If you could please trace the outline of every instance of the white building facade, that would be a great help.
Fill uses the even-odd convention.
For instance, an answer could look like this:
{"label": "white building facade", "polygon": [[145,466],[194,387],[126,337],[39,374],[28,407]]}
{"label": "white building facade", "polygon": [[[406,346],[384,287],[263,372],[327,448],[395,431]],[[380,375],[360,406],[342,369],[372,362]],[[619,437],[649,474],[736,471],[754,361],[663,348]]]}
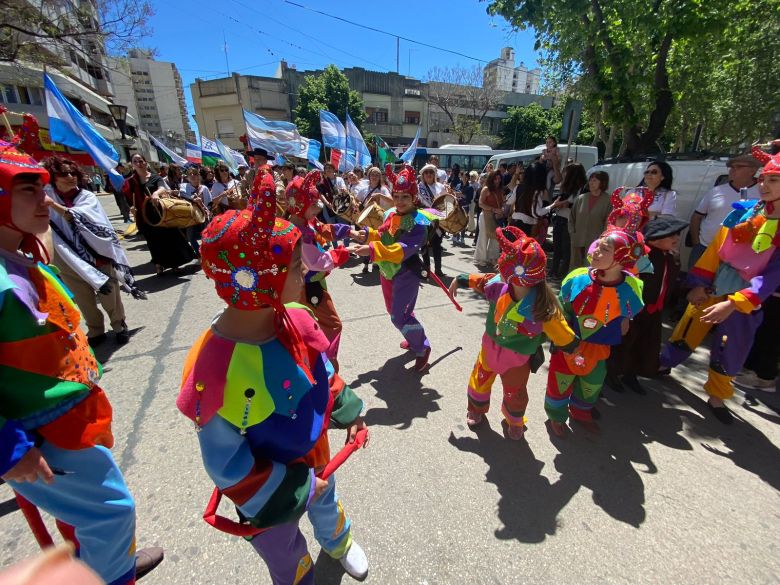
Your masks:
{"label": "white building facade", "polygon": [[521,61],[520,66],[515,66],[515,53],[513,48],[506,47],[501,49],[500,57],[489,62],[484,69],[483,86],[487,88],[494,88],[500,91],[527,94],[538,94],[541,75],[541,70],[537,68],[529,70]]}

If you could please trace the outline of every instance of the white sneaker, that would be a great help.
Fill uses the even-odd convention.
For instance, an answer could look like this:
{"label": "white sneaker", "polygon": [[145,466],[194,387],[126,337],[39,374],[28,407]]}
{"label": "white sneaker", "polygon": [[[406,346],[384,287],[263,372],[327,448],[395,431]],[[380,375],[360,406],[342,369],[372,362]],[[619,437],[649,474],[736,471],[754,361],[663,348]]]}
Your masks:
{"label": "white sneaker", "polygon": [[747,370],[735,377],[734,382],[743,387],[754,390],[759,390],[765,392],[776,392],[776,380],[766,380],[759,377],[752,371]]}
{"label": "white sneaker", "polygon": [[364,551],[357,543],[353,541],[345,555],[339,559],[340,562],[345,571],[354,579],[360,581],[365,580],[368,574],[368,561]]}

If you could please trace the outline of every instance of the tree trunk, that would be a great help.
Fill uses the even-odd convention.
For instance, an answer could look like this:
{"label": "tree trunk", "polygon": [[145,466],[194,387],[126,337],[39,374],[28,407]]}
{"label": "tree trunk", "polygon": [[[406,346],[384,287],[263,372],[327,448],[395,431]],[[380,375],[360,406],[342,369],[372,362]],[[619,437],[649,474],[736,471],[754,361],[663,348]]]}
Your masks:
{"label": "tree trunk", "polygon": [[617,125],[612,125],[614,126],[610,127],[609,134],[605,142],[605,148],[604,159],[609,158],[613,156],[614,143],[616,138],[617,130]]}

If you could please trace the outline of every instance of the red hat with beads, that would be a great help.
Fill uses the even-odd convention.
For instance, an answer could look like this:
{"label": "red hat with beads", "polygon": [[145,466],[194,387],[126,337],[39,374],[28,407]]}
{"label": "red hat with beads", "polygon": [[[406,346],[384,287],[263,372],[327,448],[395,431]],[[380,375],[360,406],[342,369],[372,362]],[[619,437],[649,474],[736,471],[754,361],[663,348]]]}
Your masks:
{"label": "red hat with beads", "polygon": [[297,176],[291,180],[287,187],[285,192],[288,202],[288,209],[289,213],[301,216],[314,204],[318,201],[320,195],[317,186],[321,179],[321,173],[317,170],[313,170],[304,177]]}
{"label": "red hat with beads", "polygon": [[203,231],[201,250],[202,263],[206,276],[214,281],[218,295],[230,305],[241,310],[254,310],[269,306],[283,313],[281,297],[294,248],[301,234],[297,228],[286,220],[275,217],[276,205],[275,184],[270,167],[263,165],[257,172],[247,208],[242,210],[230,210],[214,218]]}
{"label": "red hat with beads", "polygon": [[410,165],[405,164],[401,171],[397,174],[393,172],[392,165],[387,164],[385,168],[385,173],[391,184],[391,192],[407,193],[416,198],[418,190],[416,174],[415,170]]}
{"label": "red hat with beads", "polygon": [[[617,227],[631,233],[639,232],[649,220],[648,210],[653,201],[654,195],[650,189],[642,186],[633,188],[620,187],[614,190],[611,197],[611,203],[614,210],[608,215],[607,225]],[[620,219],[624,219],[625,223],[621,226],[615,226]]]}
{"label": "red hat with beads", "polygon": [[496,234],[502,253],[497,262],[500,274],[507,284],[514,284],[524,287],[532,287],[545,280],[546,264],[546,255],[542,247],[537,240],[526,235],[520,228],[510,226],[505,228],[496,228]]}
{"label": "red hat with beads", "polygon": [[614,250],[613,261],[618,264],[627,269],[632,268],[640,258],[648,252],[648,248],[644,244],[641,238],[641,234],[627,231],[621,228],[610,227],[600,236],[599,240],[608,240],[613,246]]}
{"label": "red hat with beads", "polygon": [[774,156],[767,153],[757,146],[752,149],[752,156],[765,165],[764,166],[760,173],[761,175],[776,174],[780,174],[780,153],[774,155]]}

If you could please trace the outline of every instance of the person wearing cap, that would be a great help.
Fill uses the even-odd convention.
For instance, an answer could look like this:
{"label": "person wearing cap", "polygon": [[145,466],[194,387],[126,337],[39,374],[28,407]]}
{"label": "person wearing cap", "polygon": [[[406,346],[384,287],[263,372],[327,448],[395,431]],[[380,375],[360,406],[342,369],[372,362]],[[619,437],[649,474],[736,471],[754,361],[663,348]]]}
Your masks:
{"label": "person wearing cap", "polygon": [[643,271],[638,275],[643,284],[642,297],[645,307],[631,322],[628,330],[621,343],[613,347],[607,363],[607,383],[614,391],[623,392],[625,386],[641,395],[646,393],[636,376],[651,378],[656,377],[660,366],[659,353],[662,346],[663,312],[665,302],[676,282],[679,271],[679,264],[675,253],[679,248],[680,234],[688,227],[688,223],[675,217],[659,216],[649,221],[643,228],[644,239],[649,249],[647,257],[652,267],[652,271]]}
{"label": "person wearing cap", "polygon": [[336,493],[334,475],[326,481],[316,476],[331,458],[327,433],[330,424],[347,428],[347,441],[352,442],[365,425],[360,415],[364,403],[344,383],[325,356],[329,343],[307,308],[297,304],[304,280],[300,230],[288,221],[275,216],[275,184],[270,167],[259,168],[246,210],[230,210],[212,220],[204,231],[201,251],[205,275],[214,282],[217,295],[228,305],[196,342],[186,357],[177,408],[195,424],[204,467],[220,492],[235,504],[241,520],[264,531],[251,538],[251,545],[266,563],[273,584],[314,584],[313,563],[298,524],[301,516],[308,512],[317,541],[328,555],[339,560],[348,574],[360,580],[368,574],[368,562],[362,548],[353,540],[351,523]]}
{"label": "person wearing cap", "polygon": [[714,187],[705,193],[698,203],[690,220],[690,240],[692,247],[688,262],[688,270],[691,269],[718,232],[723,221],[732,210],[732,204],[743,198],[751,200],[759,200],[759,191],[755,174],[763,165],[749,153],[730,158],[727,162],[728,174],[728,182]]}
{"label": "person wearing cap", "polygon": [[334,243],[348,237],[360,237],[360,233],[353,230],[348,224],[323,224],[316,219],[321,210],[321,204],[317,185],[320,181],[320,171],[309,172],[305,178],[295,177],[286,188],[287,201],[286,206],[290,222],[301,230],[302,259],[305,270],[305,284],[301,302],[311,309],[318,323],[329,342],[326,354],[338,372],[338,352],[342,328],[342,323],[327,287],[326,278],[332,270],[345,264],[349,259],[349,252],[344,246],[337,246],[326,252],[322,244],[329,242]]}
{"label": "person wearing cap", "polygon": [[489,306],[481,348],[470,378],[467,393],[467,424],[471,429],[481,424],[490,406],[490,394],[496,376],[500,376],[503,387],[502,413],[505,419],[506,433],[510,439],[519,440],[524,436],[525,413],[528,402],[527,383],[530,374],[542,364],[541,344],[547,338],[562,351],[571,351],[579,342],[564,317],[558,300],[545,279],[547,257],[540,244],[517,227],[496,228],[496,233],[502,253],[498,260],[498,274],[460,274],[451,282],[450,291],[456,297],[458,287],[468,287],[485,296]]}
{"label": "person wearing cap", "polygon": [[780,287],[780,234],[778,227],[780,216],[780,155],[771,156],[755,147],[752,155],[765,164],[759,177],[760,201],[738,201],[732,204],[733,209],[712,241],[688,274],[687,284],[692,287],[688,295],[688,307],[662,351],[661,364],[664,370],[682,363],[701,343],[709,332],[713,330],[708,377],[704,387],[709,396],[707,404],[712,414],[722,423],[731,424],[734,418],[724,402],[733,395],[732,381],[743,366],[753,343],[754,336],[764,317],[763,305]]}
{"label": "person wearing cap", "polygon": [[259,169],[268,165],[269,154],[264,148],[254,148],[246,152],[248,155],[252,157],[253,166],[244,175],[241,182],[241,188],[242,192],[248,194],[251,190],[255,180],[256,175]]}
{"label": "person wearing cap", "polygon": [[392,171],[392,167],[389,163],[385,168],[386,175],[390,182],[395,207],[385,214],[384,223],[376,230],[367,227],[358,240],[366,243],[354,246],[349,249],[360,256],[366,256],[379,266],[381,286],[386,308],[393,324],[405,338],[400,347],[416,353],[415,369],[422,372],[427,366],[432,348],[422,325],[413,314],[422,279],[427,278],[427,270],[419,254],[427,242],[433,221],[440,218],[427,211],[416,207],[418,188],[414,169],[406,163],[398,175]]}
{"label": "person wearing cap", "polygon": [[579,268],[570,273],[562,282],[559,297],[567,322],[581,341],[572,355],[561,351],[553,351],[550,359],[545,404],[551,432],[559,438],[566,433],[566,422],[569,416],[590,430],[599,430],[592,416],[592,410],[600,395],[606,374],[606,362],[612,347],[621,343],[622,337],[628,329],[629,320],[634,318],[644,307],[641,295],[641,281],[629,272],[645,251],[645,247],[635,233],[624,228],[608,227],[598,240],[598,244],[591,254],[590,268]]}
{"label": "person wearing cap", "polygon": [[133,499],[110,451],[114,441],[111,429],[111,406],[99,383],[102,371],[80,326],[80,313],[53,268],[46,265],[50,256],[39,239],[49,229],[51,199],[46,196],[43,186],[49,182],[49,172],[7,142],[0,141],[0,476],[22,497],[58,520],[59,529],[79,546],[79,557],[107,583],[128,584],[161,562],[164,552],[159,548],[139,550],[137,564],[135,550],[135,511]]}

